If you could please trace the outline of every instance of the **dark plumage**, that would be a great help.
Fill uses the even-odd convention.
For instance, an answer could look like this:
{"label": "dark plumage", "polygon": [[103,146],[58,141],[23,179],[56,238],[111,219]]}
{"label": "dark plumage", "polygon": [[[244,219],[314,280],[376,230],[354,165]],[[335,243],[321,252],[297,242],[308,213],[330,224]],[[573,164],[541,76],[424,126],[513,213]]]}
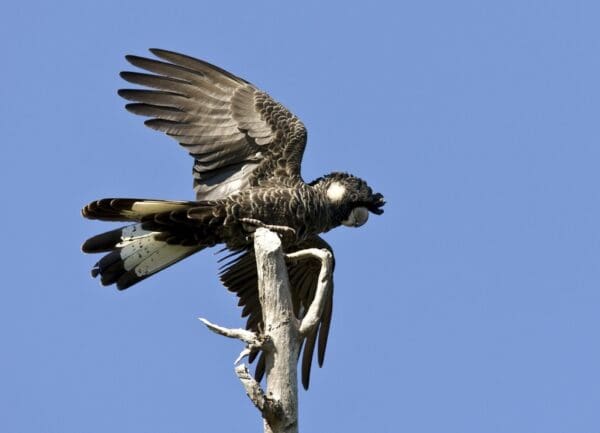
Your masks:
{"label": "dark plumage", "polygon": [[[306,142],[306,129],[300,120],[280,104],[248,82],[204,61],[168,51],[152,49],[152,53],[161,60],[127,56],[130,63],[151,73],[121,72],[126,81],[152,89],[121,89],[118,94],[131,102],[125,108],[134,113],[149,117],[145,124],[178,140],[195,160],[193,170],[196,201],[176,201],[137,199],[102,199],[89,204],[82,209],[83,217],[111,221],[129,221],[134,223],[87,239],[82,248],[86,253],[108,253],[93,267],[92,276],[99,276],[103,285],[115,284],[121,291],[194,253],[217,244],[224,244],[232,253],[222,268],[221,279],[226,287],[237,294],[248,329],[257,330],[261,326],[262,314],[258,300],[256,266],[250,235],[258,225],[268,225],[281,233],[285,251],[290,252],[309,247],[332,249],[319,235],[340,225],[357,226],[365,223],[369,212],[381,215],[384,203],[382,195],[374,193],[363,180],[344,173],[333,173],[306,184],[300,174],[300,166]],[[320,265],[309,260],[289,267],[296,316],[300,318],[313,299]],[[302,383],[307,389],[314,347],[318,345],[318,363],[322,364],[330,325],[333,300],[330,296],[317,330],[305,339],[302,366]],[[255,375],[260,379],[264,372],[264,359],[260,357]]]}

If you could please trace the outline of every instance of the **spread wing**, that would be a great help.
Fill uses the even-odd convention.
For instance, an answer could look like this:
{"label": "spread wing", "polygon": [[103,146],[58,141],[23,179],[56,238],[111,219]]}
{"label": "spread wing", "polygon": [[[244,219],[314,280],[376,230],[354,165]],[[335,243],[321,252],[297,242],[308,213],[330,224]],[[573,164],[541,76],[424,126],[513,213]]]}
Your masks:
{"label": "spread wing", "polygon": [[248,82],[226,71],[201,60],[165,50],[150,49],[159,60],[135,56],[125,56],[130,63],[151,73],[131,72],[122,72],[121,76],[127,81],[151,89],[121,89],[118,94],[132,103],[126,105],[127,111],[149,117],[145,124],[176,139],[195,159],[193,173],[197,200],[211,200],[221,198],[264,180],[275,179],[278,184],[300,181],[300,166],[306,142],[307,132],[301,121],[283,106]]}
{"label": "spread wing", "polygon": [[[248,317],[246,328],[255,331],[262,327],[262,311],[258,296],[258,286],[256,262],[253,248],[249,249],[236,256],[232,261],[223,266],[221,274],[221,280],[225,286],[239,297],[239,306],[243,307],[242,317]],[[321,265],[318,260],[308,259],[295,264],[288,265],[288,272],[292,293],[295,315],[301,318],[308,309],[314,298],[319,273]],[[319,366],[323,364],[332,314],[333,300],[333,282],[331,282],[331,290],[318,326],[303,342],[302,361],[302,381],[304,388],[308,390],[314,347],[318,346],[317,355]],[[326,248],[333,254],[330,245],[320,237],[314,237],[297,245],[288,252],[309,248]],[[262,353],[256,368],[255,377],[260,381],[264,374],[265,362]],[[259,353],[253,353],[250,357],[251,363]]]}

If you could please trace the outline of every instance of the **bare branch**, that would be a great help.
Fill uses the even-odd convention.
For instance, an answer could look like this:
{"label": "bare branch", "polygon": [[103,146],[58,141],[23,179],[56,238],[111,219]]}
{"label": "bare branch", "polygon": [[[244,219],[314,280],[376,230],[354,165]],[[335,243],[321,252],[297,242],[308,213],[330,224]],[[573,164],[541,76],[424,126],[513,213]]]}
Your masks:
{"label": "bare branch", "polygon": [[235,373],[242,383],[248,397],[256,407],[262,413],[264,418],[270,418],[282,410],[276,403],[265,395],[265,393],[258,382],[252,376],[248,370],[248,367],[244,364],[236,366]]}
{"label": "bare branch", "polygon": [[318,258],[321,262],[321,269],[319,274],[317,286],[314,298],[299,326],[299,331],[300,335],[304,336],[312,332],[318,324],[323,312],[324,307],[331,288],[332,263],[333,259],[332,254],[327,249],[320,249],[312,248],[287,254],[286,258],[291,261],[295,262],[312,258]]}
{"label": "bare branch", "polygon": [[262,350],[265,357],[266,392],[262,389],[260,384],[253,378],[244,364],[236,366],[235,371],[252,403],[261,411],[265,433],[298,433],[297,361],[302,339],[299,329],[303,327],[307,333],[318,322],[328,293],[332,262],[331,254],[326,250],[312,249],[291,254],[288,260],[301,260],[315,257],[321,261],[322,265],[315,297],[304,320],[300,322],[295,316],[286,265],[281,243],[278,236],[264,227],[258,227],[254,234],[254,245],[257,267],[259,300],[262,308],[263,328],[257,333],[243,329],[230,329],[213,324],[205,319],[200,319],[209,329],[220,335],[244,341],[247,345],[236,360],[236,364],[244,357],[256,350]]}
{"label": "bare branch", "polygon": [[262,412],[265,406],[265,401],[266,397],[259,383],[253,378],[245,364],[241,364],[235,368],[235,372],[245,389],[248,396],[255,406]]}
{"label": "bare branch", "polygon": [[234,362],[234,365],[238,365],[241,360],[245,357],[250,355],[252,351],[248,346],[241,351],[239,355]]}
{"label": "bare branch", "polygon": [[293,312],[293,306],[287,270],[280,240],[276,234],[260,227],[255,233],[254,244],[257,265],[259,298],[262,308],[265,333],[269,336],[274,346],[274,350],[265,351],[265,369],[267,373],[267,394],[274,404],[274,410],[270,410],[268,414],[263,412],[265,433],[298,433],[297,361],[301,340],[298,330],[299,323]]}
{"label": "bare branch", "polygon": [[256,346],[260,346],[261,344],[258,335],[251,331],[245,329],[239,328],[228,328],[222,327],[211,322],[204,318],[199,318],[199,320],[207,326],[207,328],[216,333],[223,336],[230,338],[238,339],[245,342],[249,345]]}

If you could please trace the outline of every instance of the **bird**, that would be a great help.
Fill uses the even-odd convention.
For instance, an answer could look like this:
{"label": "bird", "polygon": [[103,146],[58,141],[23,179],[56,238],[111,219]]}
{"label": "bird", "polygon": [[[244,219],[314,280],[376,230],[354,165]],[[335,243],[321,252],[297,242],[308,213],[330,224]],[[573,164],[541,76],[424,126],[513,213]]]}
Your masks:
{"label": "bird", "polygon": [[[107,198],[93,201],[81,209],[83,217],[97,220],[127,222],[126,225],[89,238],[81,245],[84,253],[104,253],[91,272],[93,277],[99,277],[102,285],[116,285],[117,289],[123,290],[204,249],[218,245],[228,252],[221,260],[220,279],[226,288],[237,295],[247,329],[258,332],[262,325],[262,313],[257,290],[258,280],[251,234],[259,227],[271,229],[280,235],[284,251],[288,253],[308,248],[323,248],[333,254],[332,247],[319,235],[339,226],[359,227],[366,222],[370,213],[382,215],[385,202],[382,194],[374,192],[365,181],[348,173],[333,172],[307,183],[301,177],[301,163],[307,140],[307,131],[301,120],[281,104],[249,82],[205,61],[168,50],[149,49],[154,58],[127,54],[126,60],[138,70],[119,73],[124,80],[138,87],[121,89],[117,93],[128,102],[125,107],[129,112],[146,117],[145,125],[175,139],[193,158],[193,186],[196,199],[184,201],[130,198]],[[295,314],[300,319],[314,298],[320,266],[317,259],[288,264],[288,270]],[[319,366],[323,365],[333,307],[333,292],[331,288],[317,328],[303,340],[302,367],[302,385],[307,390],[315,345]],[[254,375],[260,382],[265,370],[264,354],[255,351],[248,357],[251,363],[260,355]]]}

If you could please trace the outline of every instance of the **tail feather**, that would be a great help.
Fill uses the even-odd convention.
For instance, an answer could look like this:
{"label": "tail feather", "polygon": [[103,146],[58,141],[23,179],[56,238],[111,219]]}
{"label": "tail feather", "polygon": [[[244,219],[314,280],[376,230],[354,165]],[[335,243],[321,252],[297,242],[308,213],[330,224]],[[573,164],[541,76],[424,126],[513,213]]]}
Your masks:
{"label": "tail feather", "polygon": [[85,218],[115,221],[138,221],[136,223],[103,233],[86,240],[82,246],[82,250],[87,253],[108,253],[96,263],[92,271],[93,278],[100,276],[101,284],[106,285],[116,284],[118,289],[123,290],[204,248],[209,245],[198,240],[197,234],[183,224],[176,224],[178,219],[187,214],[187,210],[197,204],[193,202],[129,199],[103,199],[91,203],[82,209],[82,213]]}
{"label": "tail feather", "polygon": [[124,244],[131,241],[145,238],[157,233],[152,231],[142,229],[142,224],[135,224],[123,227],[100,234],[86,240],[82,246],[82,251],[86,253],[95,253],[111,251],[120,244]]}
{"label": "tail feather", "polygon": [[196,202],[161,200],[139,199],[111,198],[107,198],[92,202],[82,209],[82,214],[85,218],[109,221],[139,221],[143,218],[151,215],[187,209],[194,206]]}
{"label": "tail feather", "polygon": [[141,223],[138,223],[95,236],[84,243],[83,250],[87,252],[109,252],[97,262],[91,272],[93,277],[100,276],[101,284],[106,285],[116,284],[118,289],[123,290],[204,248],[204,246],[199,244],[191,245],[171,244],[165,237],[165,233],[148,231],[141,228]]}
{"label": "tail feather", "polygon": [[[159,247],[152,253],[141,260],[137,255],[128,257],[123,264],[125,269],[130,268],[125,273],[121,275],[117,281],[117,287],[123,289],[128,287],[157,272],[166,268],[179,261],[202,249],[198,247],[189,247],[178,245],[168,245],[163,242],[163,245]],[[131,262],[132,257],[136,259]]]}

